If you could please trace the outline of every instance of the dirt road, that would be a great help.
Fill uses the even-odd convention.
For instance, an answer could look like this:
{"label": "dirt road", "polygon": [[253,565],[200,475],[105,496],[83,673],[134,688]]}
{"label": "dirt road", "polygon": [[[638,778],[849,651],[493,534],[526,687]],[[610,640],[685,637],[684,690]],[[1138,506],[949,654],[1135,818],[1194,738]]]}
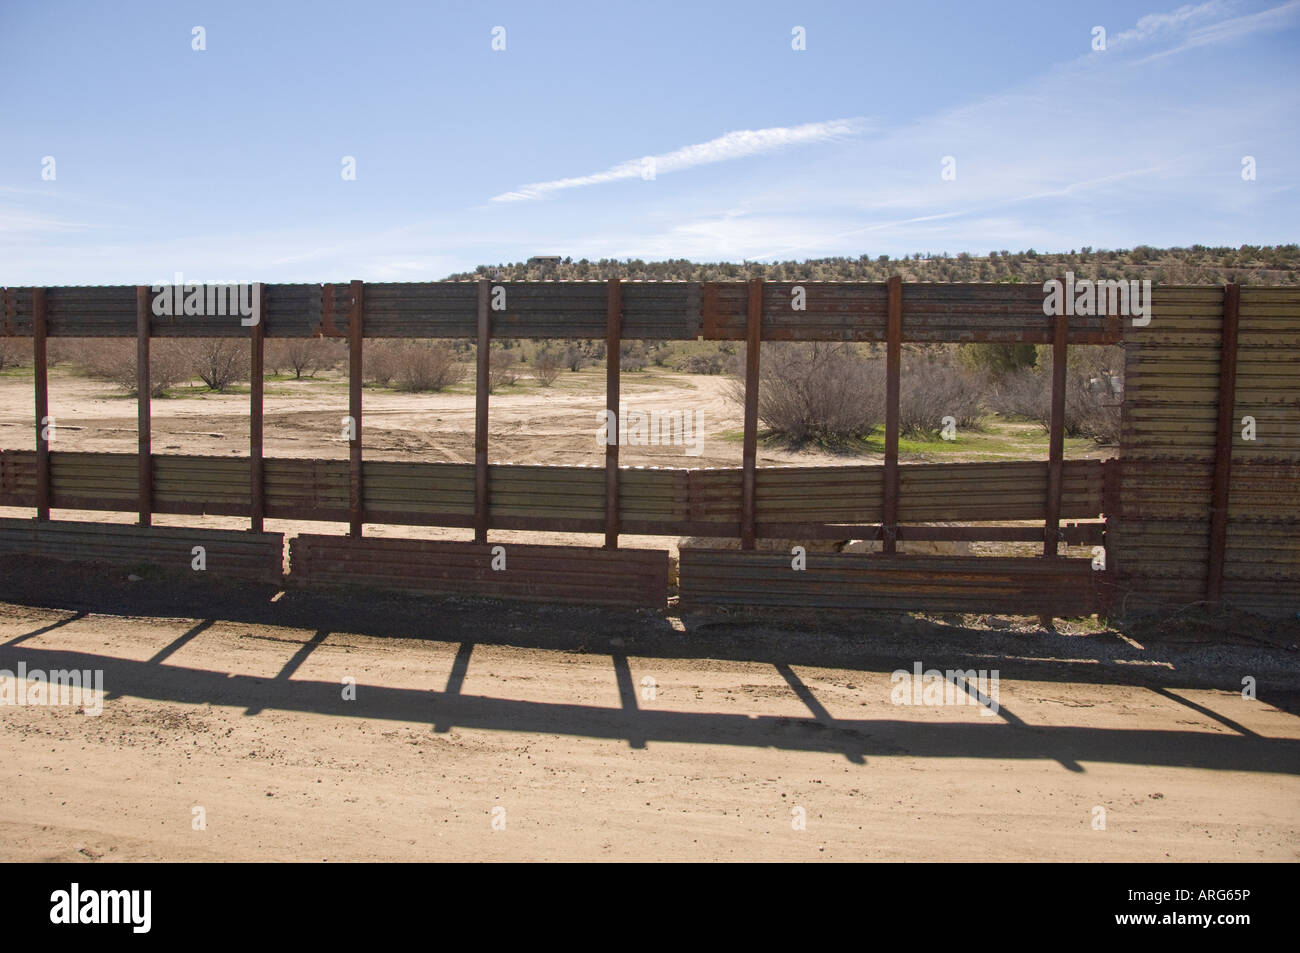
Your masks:
{"label": "dirt road", "polygon": [[[102,615],[79,608],[0,604],[0,669],[102,669],[106,700],[98,717],[66,707],[0,705],[0,858],[7,860],[719,860],[1296,860],[1300,855],[1300,671],[1289,647],[1142,645],[1128,637],[971,628],[883,616],[776,614],[765,618],[628,613],[453,600],[327,601],[293,592],[236,590],[203,600],[204,614],[168,613],[192,596],[145,580]],[[975,705],[914,706],[891,704],[891,671],[922,666],[999,669],[998,712],[991,717]],[[1242,699],[1241,674],[1258,674],[1260,699]],[[346,680],[355,679],[355,700],[345,700]]]}

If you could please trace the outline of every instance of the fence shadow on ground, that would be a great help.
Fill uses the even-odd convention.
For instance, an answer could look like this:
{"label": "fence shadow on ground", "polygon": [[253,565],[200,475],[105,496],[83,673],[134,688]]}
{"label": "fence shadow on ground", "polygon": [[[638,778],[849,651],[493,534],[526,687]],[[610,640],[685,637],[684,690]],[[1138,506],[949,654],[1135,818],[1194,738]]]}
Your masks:
{"label": "fence shadow on ground", "polygon": [[[864,671],[891,671],[919,660],[942,667],[997,667],[1006,678],[1101,684],[1159,684],[1169,688],[1201,688],[1240,692],[1242,674],[1257,677],[1259,698],[1300,716],[1300,691],[1270,681],[1259,654],[1290,658],[1300,637],[1300,622],[1249,618],[1241,635],[1247,643],[1218,648],[1224,659],[1239,654],[1254,667],[1247,669],[1218,661],[1211,676],[1191,656],[1212,646],[1168,644],[1139,636],[1140,647],[1128,634],[1153,630],[1148,619],[1137,630],[1113,621],[1082,636],[1063,636],[1048,630],[1026,633],[965,626],[960,615],[919,621],[897,611],[750,608],[689,611],[581,607],[461,597],[435,598],[365,590],[287,588],[179,574],[154,573],[130,583],[123,571],[27,556],[0,556],[0,601],[69,612],[157,618],[215,619],[300,629],[345,632],[384,638],[401,637],[575,651],[621,651],[644,658],[701,658],[789,665],[825,666]],[[1258,638],[1270,626],[1270,639]]]}
{"label": "fence shadow on ground", "polygon": [[[358,683],[355,700],[344,700],[336,681],[297,680],[290,677],[329,634],[322,630],[300,646],[278,674],[270,678],[166,664],[166,650],[145,662],[79,651],[35,648],[20,637],[0,646],[0,667],[13,671],[19,661],[43,670],[103,670],[104,685],[113,686],[113,695],[184,704],[207,704],[243,708],[250,717],[271,710],[427,724],[440,733],[457,728],[626,740],[633,749],[653,742],[722,745],[840,754],[859,766],[879,757],[1053,760],[1072,772],[1083,772],[1082,761],[1300,775],[1300,739],[1268,738],[1240,729],[1233,733],[1029,725],[1004,708],[993,718],[939,724],[898,719],[834,719],[786,665],[777,667],[811,711],[808,718],[648,710],[638,706],[624,655],[610,657],[622,700],[619,708],[465,695],[460,690],[473,644],[462,645],[446,688],[425,690]],[[176,641],[186,642],[207,626],[201,622]]]}

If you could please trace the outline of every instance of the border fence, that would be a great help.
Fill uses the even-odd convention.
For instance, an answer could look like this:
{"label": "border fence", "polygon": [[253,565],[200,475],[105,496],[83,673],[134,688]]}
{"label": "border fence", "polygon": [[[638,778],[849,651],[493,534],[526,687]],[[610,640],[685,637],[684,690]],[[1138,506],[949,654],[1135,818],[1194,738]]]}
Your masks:
{"label": "border fence", "polygon": [[[155,308],[159,294],[179,302],[185,289],[138,287],[3,288],[3,334],[33,338],[36,450],[0,450],[0,506],[34,507],[36,519],[0,519],[0,552],[194,569],[268,581],[282,579],[284,536],[263,531],[266,518],[347,522],[347,536],[298,535],[290,541],[287,579],[305,585],[349,584],[410,591],[663,607],[669,591],[669,551],[620,547],[620,535],[736,537],[740,549],[682,549],[678,576],[682,602],[1077,615],[1166,609],[1196,603],[1266,612],[1300,610],[1300,288],[1156,287],[1140,326],[1104,295],[1092,314],[1045,313],[1043,288],[1016,284],[904,284],[897,276],[886,282],[470,282],[253,285],[255,318]],[[490,464],[488,350],[492,339],[600,338],[606,342],[606,405],[618,419],[621,339],[698,339],[746,341],[743,465],[713,469],[620,467],[617,439],[607,445],[605,467]],[[902,343],[1012,342],[1053,347],[1048,460],[902,465],[898,452]],[[762,341],[866,341],[885,345],[886,411],[883,466],[757,467],[756,463]],[[477,341],[474,464],[364,460],[362,366],[366,338],[470,338]],[[250,453],[237,458],[152,453],[148,348],[159,337],[246,337],[251,348]],[[263,457],[263,351],[267,337],[346,337],[349,351],[349,454],[346,460]],[[51,337],[134,337],[137,343],[138,449],[136,454],[51,451],[44,424],[48,417],[47,339]],[[1068,346],[1122,343],[1127,360],[1121,444],[1117,459],[1066,461],[1063,453]],[[897,552],[898,540],[1041,542],[1041,556],[923,556]],[[787,554],[758,549],[758,538],[880,540],[878,553],[810,553],[799,569]],[[604,547],[491,544],[493,529],[604,534]],[[473,543],[363,536],[364,523],[473,528]],[[153,514],[245,516],[248,532],[151,526]],[[53,520],[52,508],[136,512],[136,525]],[[1065,556],[1062,544],[1100,547],[1105,560]]]}

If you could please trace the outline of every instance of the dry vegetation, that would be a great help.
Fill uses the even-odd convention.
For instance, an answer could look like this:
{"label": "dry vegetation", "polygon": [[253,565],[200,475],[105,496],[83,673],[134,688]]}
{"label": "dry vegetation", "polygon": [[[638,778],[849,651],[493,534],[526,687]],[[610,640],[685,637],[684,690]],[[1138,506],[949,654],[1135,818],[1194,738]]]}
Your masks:
{"label": "dry vegetation", "polygon": [[1062,276],[1067,269],[1080,278],[1146,279],[1165,284],[1214,284],[1230,282],[1245,284],[1290,285],[1300,282],[1300,244],[1272,246],[1157,248],[1148,246],[1111,250],[1086,247],[1065,253],[991,251],[986,255],[926,251],[895,259],[886,255],[814,259],[771,263],[696,263],[682,259],[664,261],[563,259],[558,265],[522,262],[478,267],[475,271],[451,275],[450,281],[494,276],[502,280],[604,280],[611,279],[712,281],[758,278],[775,281],[882,281],[897,273],[906,281],[941,282],[1038,282]]}
{"label": "dry vegetation", "polygon": [[[988,414],[1048,426],[1050,410],[1051,348],[1014,345],[907,345],[904,349],[900,396],[900,432],[917,441],[938,441],[947,416],[963,431],[978,431]],[[763,347],[759,415],[767,434],[794,446],[810,443],[842,450],[880,429],[884,418],[884,358],[878,345],[770,342]],[[462,341],[376,339],[367,343],[362,360],[365,385],[410,393],[444,393],[472,379],[475,347]],[[221,393],[249,379],[249,349],[241,339],[157,339],[150,343],[151,396],[162,399],[183,385]],[[1123,373],[1122,351],[1116,347],[1072,346],[1067,379],[1066,434],[1108,444],[1118,442],[1119,398],[1110,381]],[[510,342],[511,347],[492,347],[488,381],[492,393],[521,385],[551,388],[566,370],[573,372],[604,360],[601,342]],[[621,342],[621,370],[633,374],[651,366],[689,374],[730,373],[729,396],[743,403],[744,345],[733,342]],[[50,341],[50,365],[64,364],[134,395],[137,381],[135,342],[121,339],[56,339]],[[333,340],[268,340],[266,366],[271,376],[297,380],[346,369],[346,346]],[[31,340],[0,338],[0,367],[31,366]]]}
{"label": "dry vegetation", "polygon": [[[760,370],[759,419],[769,435],[794,445],[813,443],[831,448],[848,446],[871,435],[884,421],[885,361],[877,349],[868,345],[775,342],[764,345]],[[1011,420],[1027,420],[1049,429],[1051,402],[1051,348],[1028,348],[1026,364],[985,363],[998,349],[985,349],[983,358],[966,355],[967,345],[906,346],[900,376],[899,419],[901,435],[922,441],[939,440],[948,416],[960,431],[978,430],[992,412]],[[1112,389],[1112,378],[1122,376],[1122,353],[1118,347],[1071,347],[1067,369],[1065,434],[1115,444],[1119,436],[1119,397]],[[743,346],[731,361],[733,377],[728,392],[735,402],[743,404]]]}

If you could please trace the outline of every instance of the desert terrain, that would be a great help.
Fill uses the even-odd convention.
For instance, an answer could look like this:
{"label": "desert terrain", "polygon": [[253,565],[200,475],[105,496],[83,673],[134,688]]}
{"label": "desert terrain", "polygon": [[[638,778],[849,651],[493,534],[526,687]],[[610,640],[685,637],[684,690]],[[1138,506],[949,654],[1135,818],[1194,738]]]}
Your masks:
{"label": "desert terrain", "polygon": [[[102,715],[66,707],[0,706],[3,860],[940,860],[1296,860],[1300,855],[1300,626],[1185,618],[1149,631],[1085,618],[1046,629],[1031,619],[886,613],[607,610],[239,587],[7,557],[0,560],[0,669],[97,669],[105,678]],[[601,464],[594,436],[604,374],[592,369],[563,377],[553,389],[514,387],[492,396],[493,461]],[[366,389],[366,458],[472,461],[472,397],[465,391],[416,395]],[[623,447],[627,465],[738,466],[740,409],[726,397],[724,378],[656,372],[623,375],[623,393],[632,406],[699,409],[705,422],[702,455],[688,458],[681,447]],[[342,378],[268,383],[265,450],[269,456],[345,456],[337,431],[347,400]],[[50,386],[58,449],[134,452],[135,403],[102,383],[57,367]],[[152,402],[156,453],[246,454],[247,394],[183,393]],[[923,667],[999,670],[999,709],[894,705],[890,673]],[[1045,458],[1046,438],[1032,425],[1004,423],[956,444],[906,450],[906,459]],[[30,373],[0,374],[0,446],[32,447]],[[874,458],[761,445],[759,465],[866,462]],[[463,538],[465,531],[368,525],[367,533]],[[269,530],[345,532],[339,524],[269,522]],[[558,534],[493,534],[505,539],[597,542]],[[133,520],[133,514],[55,512],[55,518]],[[1109,449],[1071,440],[1070,455],[1110,455]],[[676,539],[625,537],[626,544],[676,547]],[[1258,678],[1259,698],[1242,698],[1241,678]],[[204,525],[242,527],[242,519],[204,518]],[[160,525],[193,523],[194,517],[158,517]]]}
{"label": "desert terrain", "polygon": [[[108,579],[58,586],[60,571],[7,561],[4,605],[0,605],[0,666],[102,669],[107,699],[99,716],[69,708],[3,707],[0,825],[4,860],[920,860],[1295,860],[1300,858],[1300,687],[1295,627],[1223,641],[1189,625],[1147,633],[1044,631],[1025,619],[920,619],[881,613],[640,613],[508,604],[466,599],[349,598],[247,589],[192,591],[181,581]],[[890,672],[924,667],[1000,670],[999,709],[892,705]],[[1240,676],[1258,672],[1259,698],[1243,699]]]}

